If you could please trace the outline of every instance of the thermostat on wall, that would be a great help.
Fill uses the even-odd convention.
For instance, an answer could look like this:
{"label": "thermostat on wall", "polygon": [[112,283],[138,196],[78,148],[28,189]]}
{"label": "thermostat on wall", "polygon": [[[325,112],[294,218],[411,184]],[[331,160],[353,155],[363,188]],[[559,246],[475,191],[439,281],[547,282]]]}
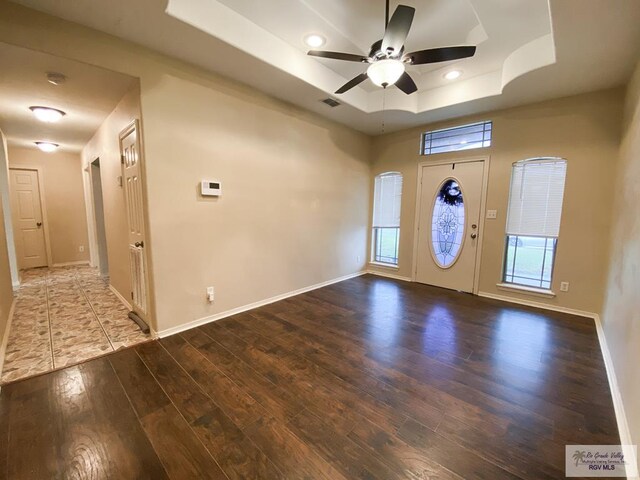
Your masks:
{"label": "thermostat on wall", "polygon": [[201,183],[201,194],[204,196],[221,196],[221,182],[214,180],[203,180]]}

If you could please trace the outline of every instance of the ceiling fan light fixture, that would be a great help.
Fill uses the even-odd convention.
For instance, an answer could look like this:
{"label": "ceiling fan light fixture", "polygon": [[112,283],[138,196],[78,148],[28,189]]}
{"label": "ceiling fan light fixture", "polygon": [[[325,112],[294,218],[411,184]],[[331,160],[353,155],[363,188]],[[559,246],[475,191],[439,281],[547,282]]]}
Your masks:
{"label": "ceiling fan light fixture", "polygon": [[452,70],[444,74],[444,78],[447,80],[454,80],[459,78],[462,74],[463,73],[459,70]]}
{"label": "ceiling fan light fixture", "polygon": [[55,123],[61,120],[66,113],[60,110],[48,107],[38,106],[31,106],[29,108],[37,119],[43,122],[48,123]]}
{"label": "ceiling fan light fixture", "polygon": [[304,41],[306,45],[312,48],[317,48],[322,46],[326,43],[326,39],[322,36],[318,34],[309,34],[304,37]]}
{"label": "ceiling fan light fixture", "polygon": [[370,65],[367,70],[367,74],[371,81],[378,86],[385,87],[395,84],[398,81],[405,71],[405,65],[402,61],[394,59],[383,59],[375,62]]}
{"label": "ceiling fan light fixture", "polygon": [[54,152],[59,146],[60,145],[53,143],[49,142],[45,142],[39,141],[41,142],[35,142],[36,145],[41,151],[49,153]]}

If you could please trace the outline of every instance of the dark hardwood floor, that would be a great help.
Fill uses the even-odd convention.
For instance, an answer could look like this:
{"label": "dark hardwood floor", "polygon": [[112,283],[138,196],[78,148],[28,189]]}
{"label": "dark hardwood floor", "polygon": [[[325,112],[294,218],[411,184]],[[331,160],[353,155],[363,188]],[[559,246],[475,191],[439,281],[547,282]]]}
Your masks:
{"label": "dark hardwood floor", "polygon": [[224,479],[364,479],[437,478],[441,479],[564,478],[565,444],[619,444],[619,438],[605,370],[593,320],[520,307],[427,286],[395,281],[367,275],[291,298],[191,330],[66,369],[4,386],[0,395],[0,469],[5,478]]}

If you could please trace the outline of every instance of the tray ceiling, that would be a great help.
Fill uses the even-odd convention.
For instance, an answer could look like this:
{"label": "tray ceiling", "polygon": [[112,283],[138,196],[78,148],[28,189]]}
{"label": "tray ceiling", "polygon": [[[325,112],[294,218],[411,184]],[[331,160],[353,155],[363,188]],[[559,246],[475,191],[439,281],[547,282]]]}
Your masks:
{"label": "tray ceiling", "polygon": [[[640,52],[640,3],[636,0],[616,0],[614,9],[608,0],[512,0],[505,2],[490,0],[403,0],[402,3],[417,8],[414,23],[407,41],[407,51],[460,44],[478,45],[477,54],[473,58],[439,64],[408,68],[420,90],[409,97],[392,86],[384,92],[367,81],[343,95],[332,94],[338,87],[365,69],[363,65],[306,56],[304,37],[311,33],[321,34],[327,41],[323,49],[360,53],[367,53],[371,43],[381,38],[384,28],[384,2],[380,0],[156,0],[112,0],[108,2],[79,2],[71,0],[16,0],[22,4],[109,33],[222,74],[282,99],[372,134],[380,133],[383,105],[386,132],[445,118],[621,85],[627,81]],[[462,70],[462,77],[449,82],[442,75],[451,69]],[[331,109],[319,101],[328,97],[336,98],[344,105]],[[392,11],[399,2],[390,2]]]}

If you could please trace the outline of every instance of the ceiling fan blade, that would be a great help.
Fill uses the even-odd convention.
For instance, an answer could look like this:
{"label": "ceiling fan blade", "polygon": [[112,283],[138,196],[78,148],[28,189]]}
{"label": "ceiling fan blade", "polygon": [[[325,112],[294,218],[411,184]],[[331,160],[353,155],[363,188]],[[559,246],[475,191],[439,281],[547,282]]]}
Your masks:
{"label": "ceiling fan blade", "polygon": [[337,94],[341,94],[346,92],[354,87],[358,85],[368,78],[368,76],[366,73],[362,73],[354,78],[338,89],[335,93]]}
{"label": "ceiling fan blade", "polygon": [[399,5],[390,20],[386,28],[382,43],[382,52],[391,56],[398,56],[401,52],[407,37],[409,33],[415,12],[415,8],[403,5]]}
{"label": "ceiling fan blade", "polygon": [[456,46],[454,47],[449,47],[430,49],[408,53],[402,59],[413,65],[417,65],[441,62],[471,57],[476,53],[476,46]]}
{"label": "ceiling fan blade", "polygon": [[413,93],[417,91],[417,87],[415,83],[411,77],[406,71],[395,84],[401,91],[408,95]]}
{"label": "ceiling fan blade", "polygon": [[346,53],[326,51],[311,50],[307,54],[311,56],[341,60],[365,63],[369,61],[369,60],[366,56]]}

